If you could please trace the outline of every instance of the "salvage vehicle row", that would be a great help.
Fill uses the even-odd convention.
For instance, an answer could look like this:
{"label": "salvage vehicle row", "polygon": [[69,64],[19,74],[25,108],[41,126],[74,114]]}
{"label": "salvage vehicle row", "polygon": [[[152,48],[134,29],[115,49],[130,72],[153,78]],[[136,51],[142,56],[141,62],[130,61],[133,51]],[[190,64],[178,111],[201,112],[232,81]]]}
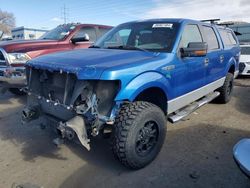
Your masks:
{"label": "salvage vehicle row", "polygon": [[113,27],[109,26],[89,24],[76,24],[72,23],[70,24],[66,24],[60,25],[54,29],[44,34],[40,39],[36,40],[15,40],[3,42],[0,42],[0,88],[3,92],[9,89],[9,91],[15,94],[19,95],[23,95],[24,93],[22,90],[26,85],[25,63],[29,60],[42,55],[53,53],[61,51],[77,49],[82,48],[87,48],[91,45],[100,37]]}

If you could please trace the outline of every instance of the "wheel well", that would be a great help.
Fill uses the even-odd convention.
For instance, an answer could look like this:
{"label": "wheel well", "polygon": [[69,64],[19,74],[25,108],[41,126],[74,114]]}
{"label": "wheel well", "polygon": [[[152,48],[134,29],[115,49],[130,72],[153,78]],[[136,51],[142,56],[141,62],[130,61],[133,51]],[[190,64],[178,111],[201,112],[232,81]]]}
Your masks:
{"label": "wheel well", "polygon": [[233,65],[232,64],[228,72],[233,74],[234,75],[235,70],[235,66]]}
{"label": "wheel well", "polygon": [[149,88],[141,92],[135,99],[135,101],[146,101],[154,104],[161,108],[166,115],[167,111],[167,98],[163,90],[159,88],[155,87],[151,87],[153,88]]}

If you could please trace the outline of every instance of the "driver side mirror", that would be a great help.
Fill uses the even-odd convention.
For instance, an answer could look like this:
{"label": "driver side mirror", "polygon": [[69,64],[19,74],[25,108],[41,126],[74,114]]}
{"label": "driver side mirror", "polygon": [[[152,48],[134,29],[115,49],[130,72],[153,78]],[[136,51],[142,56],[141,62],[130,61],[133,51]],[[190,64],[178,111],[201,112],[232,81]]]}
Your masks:
{"label": "driver side mirror", "polygon": [[181,53],[181,57],[199,57],[206,56],[208,48],[208,46],[206,42],[190,42],[187,47],[188,48],[181,48],[180,51]]}
{"label": "driver side mirror", "polygon": [[89,35],[85,33],[83,37],[79,37],[73,38],[71,40],[73,44],[80,42],[85,42],[90,40]]}

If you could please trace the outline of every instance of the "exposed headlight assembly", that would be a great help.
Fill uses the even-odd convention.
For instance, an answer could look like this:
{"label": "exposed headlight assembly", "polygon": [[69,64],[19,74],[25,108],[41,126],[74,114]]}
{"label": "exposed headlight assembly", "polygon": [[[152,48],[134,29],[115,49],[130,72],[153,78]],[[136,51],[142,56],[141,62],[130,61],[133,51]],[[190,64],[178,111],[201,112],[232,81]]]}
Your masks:
{"label": "exposed headlight assembly", "polygon": [[8,53],[9,63],[12,64],[25,64],[28,60],[32,59],[25,53]]}

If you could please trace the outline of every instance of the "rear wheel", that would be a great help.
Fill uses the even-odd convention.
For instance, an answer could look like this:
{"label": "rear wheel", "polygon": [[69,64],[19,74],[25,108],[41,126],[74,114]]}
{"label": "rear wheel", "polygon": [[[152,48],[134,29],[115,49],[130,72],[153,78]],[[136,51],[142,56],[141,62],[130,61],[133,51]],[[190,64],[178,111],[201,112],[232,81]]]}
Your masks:
{"label": "rear wheel", "polygon": [[140,102],[129,103],[122,106],[118,116],[117,116],[114,128],[112,142],[112,149],[115,156],[121,163],[127,167],[134,169],[139,169],[144,167],[154,160],[154,159],[158,154],[164,142],[166,131],[165,129],[166,125],[166,119],[164,114],[160,108],[152,104],[147,102]]}
{"label": "rear wheel", "polygon": [[225,80],[224,85],[220,88],[218,90],[220,93],[219,97],[216,98],[216,101],[220,103],[225,104],[229,102],[231,98],[233,90],[234,84],[234,75],[232,73],[228,73]]}
{"label": "rear wheel", "polygon": [[9,91],[14,94],[17,95],[21,96],[27,94],[25,92],[18,88],[10,88]]}

